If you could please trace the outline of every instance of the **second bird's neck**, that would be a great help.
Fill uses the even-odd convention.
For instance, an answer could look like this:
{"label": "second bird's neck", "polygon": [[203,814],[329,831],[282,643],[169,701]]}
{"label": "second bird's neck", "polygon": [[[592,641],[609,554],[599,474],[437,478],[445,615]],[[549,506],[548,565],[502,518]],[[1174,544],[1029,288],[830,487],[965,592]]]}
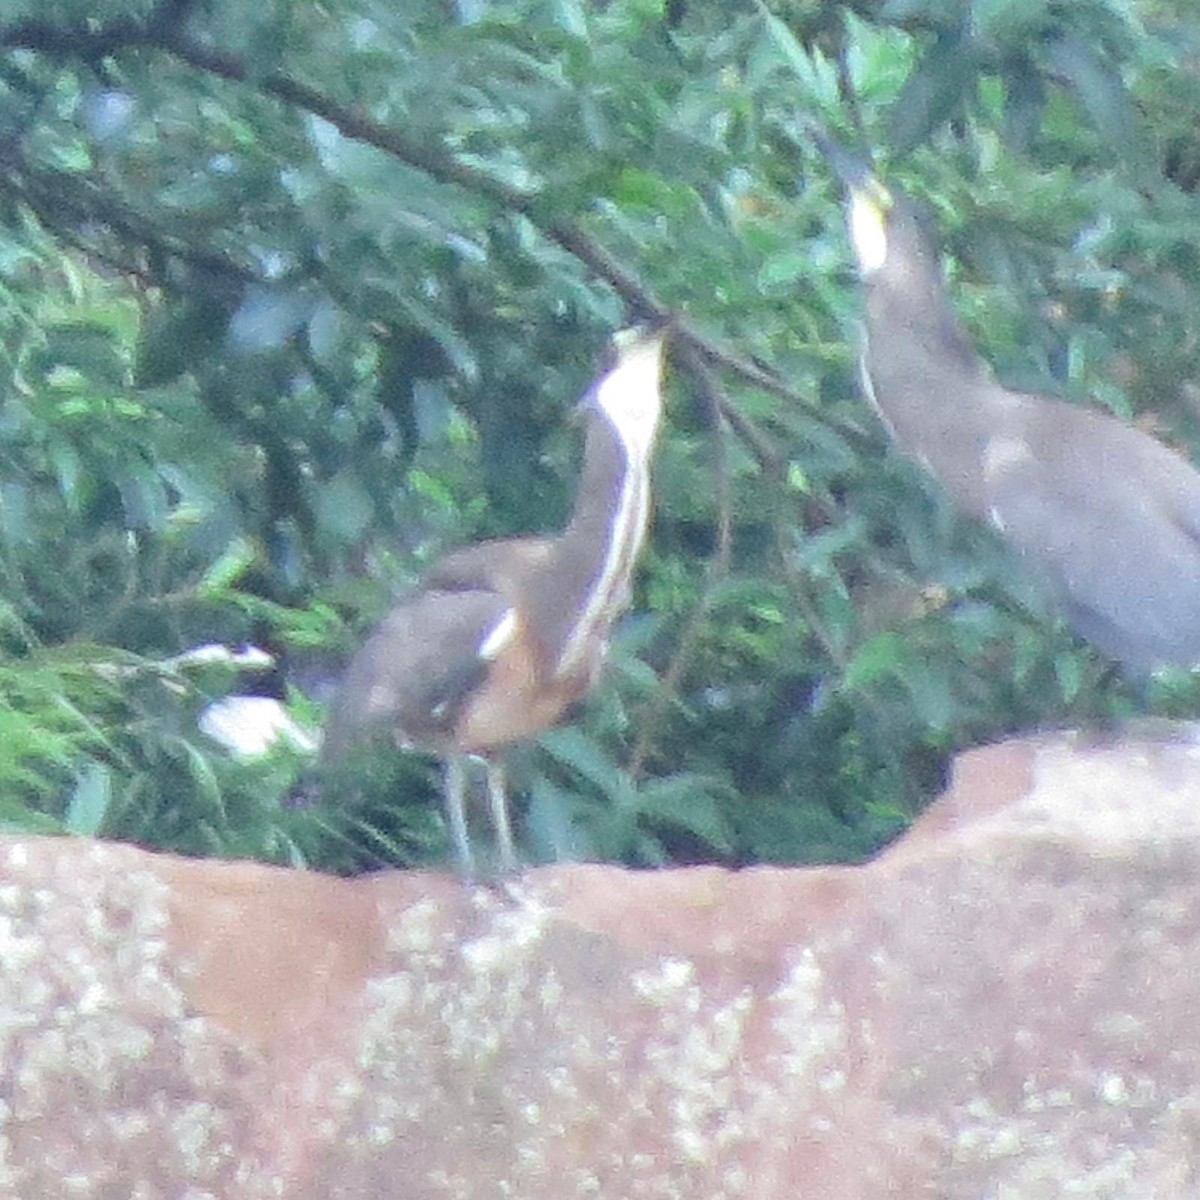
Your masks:
{"label": "second bird's neck", "polygon": [[943,296],[930,297],[931,303],[916,305],[911,295],[892,295],[884,286],[870,285],[866,297],[867,336],[862,361],[864,380],[869,396],[899,448],[918,462],[970,511],[981,512],[986,505],[979,474],[987,441],[1003,414],[996,410],[1005,401]]}

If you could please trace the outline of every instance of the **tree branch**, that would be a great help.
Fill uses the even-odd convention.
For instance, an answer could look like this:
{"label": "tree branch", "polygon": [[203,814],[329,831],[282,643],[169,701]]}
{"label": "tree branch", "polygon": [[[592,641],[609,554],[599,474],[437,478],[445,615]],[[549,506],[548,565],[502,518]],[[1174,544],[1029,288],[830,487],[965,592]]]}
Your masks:
{"label": "tree branch", "polygon": [[[249,86],[329,122],[346,138],[373,146],[441,182],[456,185],[526,217],[546,237],[584,264],[595,276],[608,284],[639,317],[671,322],[678,337],[706,363],[721,368],[803,410],[808,416],[860,445],[864,443],[860,432],[837,421],[767,368],[740,355],[706,335],[686,319],[674,315],[634,273],[574,222],[546,213],[543,197],[499,180],[478,167],[463,162],[439,145],[417,140],[337,102],[322,92],[279,73],[251,78],[243,62],[227,53],[205,49],[185,39],[173,38],[162,47],[188,66]],[[779,471],[782,459],[769,442],[726,398],[722,397],[722,414],[766,470]]]}
{"label": "tree branch", "polygon": [[676,642],[675,649],[660,686],[637,723],[641,731],[632,751],[628,772],[635,781],[642,777],[668,706],[678,695],[684,672],[706,623],[719,587],[727,578],[732,557],[732,486],[725,444],[725,414],[733,409],[710,370],[694,349],[685,346],[681,353],[684,364],[696,385],[709,417],[714,451],[714,470],[717,492],[717,523],[715,548],[706,565],[703,590]]}
{"label": "tree branch", "polygon": [[[349,139],[370,145],[443,183],[458,186],[525,217],[547,238],[578,260],[619,295],[637,316],[671,322],[677,337],[705,363],[723,369],[777,397],[859,446],[865,443],[861,432],[835,419],[769,369],[732,351],[680,317],[673,316],[647,285],[578,224],[547,212],[545,199],[537,193],[511,185],[458,158],[437,143],[415,139],[279,71],[256,75],[237,55],[201,46],[181,32],[178,25],[157,21],[144,24],[119,17],[100,27],[59,28],[41,21],[24,21],[0,32],[0,44],[58,54],[72,54],[88,60],[136,47],[159,49],[193,69],[241,84],[323,119]],[[722,395],[721,414],[767,472],[779,473],[784,461],[768,439]]]}

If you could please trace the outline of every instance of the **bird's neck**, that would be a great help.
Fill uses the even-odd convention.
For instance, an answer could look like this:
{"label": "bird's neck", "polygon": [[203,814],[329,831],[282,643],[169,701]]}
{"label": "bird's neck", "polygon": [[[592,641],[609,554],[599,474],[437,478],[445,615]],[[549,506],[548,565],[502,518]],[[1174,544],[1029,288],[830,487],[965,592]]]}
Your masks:
{"label": "bird's neck", "polygon": [[1004,401],[941,291],[917,299],[910,291],[898,292],[879,285],[868,286],[866,294],[867,339],[863,355],[863,373],[868,394],[899,448],[922,465],[962,504],[973,512],[983,504],[979,469],[991,429],[1001,415],[993,410]]}
{"label": "bird's neck", "polygon": [[649,468],[654,438],[625,439],[604,412],[598,409],[589,414],[582,476],[572,517],[542,573],[549,586],[538,586],[529,601],[539,608],[534,627],[540,629],[551,673],[562,676],[597,667],[611,624],[628,603],[631,577],[646,534],[650,505]]}

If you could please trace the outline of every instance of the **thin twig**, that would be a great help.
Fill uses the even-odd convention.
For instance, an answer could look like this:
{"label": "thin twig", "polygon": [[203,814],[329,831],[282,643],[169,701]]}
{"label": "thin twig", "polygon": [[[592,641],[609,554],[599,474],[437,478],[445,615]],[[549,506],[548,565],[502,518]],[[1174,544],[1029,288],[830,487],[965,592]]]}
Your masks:
{"label": "thin twig", "polygon": [[712,439],[717,499],[716,547],[706,565],[702,592],[675,644],[674,652],[657,691],[639,722],[641,730],[630,758],[629,774],[636,781],[644,775],[646,762],[654,750],[654,742],[668,705],[677,697],[682,677],[707,618],[719,586],[728,576],[732,555],[732,487],[724,434],[726,423],[723,416],[731,408],[714,375],[694,348],[685,345],[679,351],[683,367],[695,384],[709,416]]}

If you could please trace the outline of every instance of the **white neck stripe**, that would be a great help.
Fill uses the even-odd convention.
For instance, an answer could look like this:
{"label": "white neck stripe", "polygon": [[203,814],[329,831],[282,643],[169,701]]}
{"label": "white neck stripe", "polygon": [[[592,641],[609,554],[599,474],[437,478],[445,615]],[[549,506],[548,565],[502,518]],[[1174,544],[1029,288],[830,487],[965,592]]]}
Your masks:
{"label": "white neck stripe", "polygon": [[639,446],[630,445],[617,428],[617,434],[625,460],[625,471],[608,533],[608,543],[602,568],[556,664],[555,674],[562,677],[576,667],[593,632],[602,627],[623,604],[615,599],[627,583],[645,536],[649,513],[648,459],[651,446],[644,438]]}

